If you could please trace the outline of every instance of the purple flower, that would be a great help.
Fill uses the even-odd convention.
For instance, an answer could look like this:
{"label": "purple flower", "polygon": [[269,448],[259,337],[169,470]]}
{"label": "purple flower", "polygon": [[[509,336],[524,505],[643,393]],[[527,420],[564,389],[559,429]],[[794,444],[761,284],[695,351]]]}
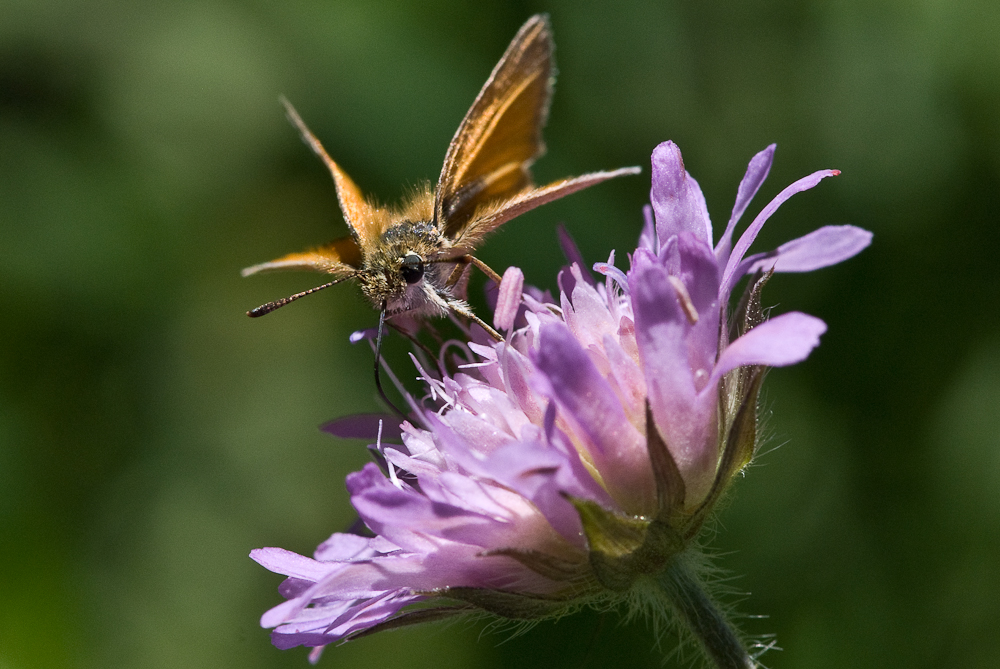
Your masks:
{"label": "purple flower", "polygon": [[[668,141],[653,151],[652,206],[627,272],[614,266],[614,256],[593,268],[605,278],[595,283],[568,237],[562,239],[573,264],[559,275],[559,300],[531,288],[522,293],[523,277],[515,267],[507,271],[498,292],[495,325],[509,334],[503,343],[464,343],[465,359],[455,374],[431,373],[431,363],[413,358],[428,391],[420,401],[408,396],[413,418],[401,425],[369,416],[346,419],[327,427],[335,435],[380,434],[375,447],[380,460],[347,478],[353,504],[373,537],[335,533],[309,559],[279,548],[257,549],[250,556],[268,569],[288,576],[280,590],[287,600],[264,614],[262,621],[277,647],[314,646],[313,661],[323,645],[380,630],[479,610],[516,620],[553,616],[579,605],[647,601],[642,592],[653,590],[682,601],[692,597],[669,595],[696,583],[678,568],[718,496],[755,453],[757,397],[765,368],[804,361],[827,327],[820,319],[795,311],[765,320],[758,302],[761,288],[773,272],[809,271],[845,260],[869,245],[872,234],[852,226],[827,226],[767,253],[746,254],[763,224],[787,198],[838,172],[822,170],[791,184],[766,206],[733,246],[734,227],[770,170],[774,145],[754,156],[740,185],[732,217],[716,246],[702,191],[685,170],[677,146]],[[742,276],[752,276],[741,299],[730,314],[730,292]],[[675,609],[699,637],[700,616],[674,601]]]}

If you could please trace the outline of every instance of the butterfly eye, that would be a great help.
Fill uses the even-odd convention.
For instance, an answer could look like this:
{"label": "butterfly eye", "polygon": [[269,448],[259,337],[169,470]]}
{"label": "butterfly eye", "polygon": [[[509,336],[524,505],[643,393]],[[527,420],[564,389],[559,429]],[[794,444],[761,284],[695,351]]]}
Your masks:
{"label": "butterfly eye", "polygon": [[401,268],[401,274],[406,283],[410,284],[414,284],[420,281],[424,274],[424,264],[422,258],[418,255],[414,253],[407,253],[403,258]]}

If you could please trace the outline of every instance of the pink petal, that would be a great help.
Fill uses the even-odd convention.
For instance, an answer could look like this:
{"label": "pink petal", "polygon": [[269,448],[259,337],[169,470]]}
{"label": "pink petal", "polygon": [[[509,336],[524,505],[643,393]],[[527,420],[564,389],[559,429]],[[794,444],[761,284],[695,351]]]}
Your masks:
{"label": "pink petal", "polygon": [[655,507],[655,489],[643,435],[628,421],[620,402],[607,381],[596,368],[587,353],[565,325],[553,324],[542,327],[539,347],[533,360],[546,379],[545,393],[558,401],[561,415],[572,424],[583,439],[596,467],[600,471],[609,490],[630,512],[641,513]]}
{"label": "pink petal", "polygon": [[737,243],[727,263],[720,287],[720,296],[722,303],[727,300],[733,285],[739,277],[737,269],[744,256],[765,222],[772,216],[779,206],[795,194],[813,187],[826,177],[838,175],[840,171],[832,170],[821,170],[796,181],[781,191],[758,215],[745,231]]}
{"label": "pink petal", "polygon": [[656,424],[679,468],[687,488],[686,504],[697,504],[711,487],[717,461],[716,422],[717,393],[715,384],[710,381],[701,394],[696,392],[694,375],[690,363],[688,341],[690,326],[678,303],[676,291],[665,268],[657,264],[647,264],[638,252],[634,257],[635,265],[629,275],[630,287],[635,315],[635,335],[646,383],[650,408]]}
{"label": "pink petal", "polygon": [[367,439],[374,441],[377,437],[379,432],[379,423],[382,422],[381,435],[382,440],[399,441],[401,434],[399,417],[389,414],[356,414],[330,421],[320,426],[320,430],[327,433],[340,438]]}
{"label": "pink petal", "polygon": [[772,252],[753,255],[744,259],[736,273],[737,277],[760,270],[766,271],[773,269],[778,272],[806,272],[836,264],[852,257],[870,245],[873,236],[872,232],[850,225],[825,226],[806,235],[781,245]]}
{"label": "pink petal", "polygon": [[[563,224],[560,224],[556,227],[559,244],[570,266],[577,265],[583,272],[587,266],[581,253],[575,242]],[[587,271],[581,278],[591,285],[595,284],[593,277]]]}
{"label": "pink petal", "polygon": [[716,248],[716,255],[720,264],[727,261],[732,247],[732,236],[735,228],[742,215],[766,178],[771,167],[776,146],[775,144],[771,144],[753,157],[748,165],[747,170],[739,186],[737,196],[729,222]]}
{"label": "pink petal", "polygon": [[712,241],[711,225],[704,197],[696,181],[685,171],[679,147],[669,140],[657,146],[652,155],[652,187],[650,197],[656,220],[656,236],[662,245],[668,238],[683,231],[692,232],[711,247]]}
{"label": "pink petal", "polygon": [[655,254],[658,253],[658,240],[657,242],[655,223],[652,207],[646,204],[643,208],[644,225],[640,235],[638,244],[638,248],[643,248]]}
{"label": "pink petal", "polygon": [[524,281],[524,274],[519,268],[511,266],[505,271],[500,284],[494,316],[494,324],[499,330],[504,331],[510,329],[513,325],[519,308]]}
{"label": "pink petal", "polygon": [[249,557],[270,571],[305,580],[314,581],[320,580],[339,566],[323,563],[282,548],[270,547],[252,550]]}
{"label": "pink petal", "polygon": [[823,321],[815,317],[799,312],[790,312],[771,319],[757,326],[731,343],[720,356],[713,373],[713,382],[709,384],[709,388],[714,388],[714,384],[725,373],[735,368],[747,365],[787,366],[803,361],[819,343],[819,338],[827,329]]}

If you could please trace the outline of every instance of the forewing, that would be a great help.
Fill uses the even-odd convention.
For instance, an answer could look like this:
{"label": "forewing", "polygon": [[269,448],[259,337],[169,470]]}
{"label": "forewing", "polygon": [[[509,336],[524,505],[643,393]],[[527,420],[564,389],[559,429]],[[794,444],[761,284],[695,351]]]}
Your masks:
{"label": "forewing", "polygon": [[282,99],[289,119],[299,131],[303,139],[324,162],[332,175],[341,209],[347,223],[358,245],[366,248],[379,237],[382,232],[373,208],[366,202],[360,190],[343,170],[328,155],[320,142],[311,132],[291,104],[286,100]]}
{"label": "forewing", "polygon": [[435,193],[435,215],[446,236],[458,237],[477,209],[489,202],[512,197],[533,185],[529,166],[545,151],[541,132],[547,117],[552,91],[552,38],[547,16],[535,15],[522,27],[498,63],[463,120],[449,147]]}
{"label": "forewing", "polygon": [[358,246],[353,237],[344,237],[323,246],[304,252],[290,254],[269,262],[263,263],[246,268],[242,270],[242,276],[248,276],[260,272],[282,270],[311,270],[341,276],[345,276],[356,271],[361,262],[361,254]]}
{"label": "forewing", "polygon": [[595,172],[577,177],[564,179],[551,183],[543,187],[526,190],[512,198],[481,210],[476,215],[468,224],[454,242],[455,247],[471,250],[475,248],[487,234],[504,223],[539,206],[612,178],[641,172],[640,167],[629,167],[610,171]]}

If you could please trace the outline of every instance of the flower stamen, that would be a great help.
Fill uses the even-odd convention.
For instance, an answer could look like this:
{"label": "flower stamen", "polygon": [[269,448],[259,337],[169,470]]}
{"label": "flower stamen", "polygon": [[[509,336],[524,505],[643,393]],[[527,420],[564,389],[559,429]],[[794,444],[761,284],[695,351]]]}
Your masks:
{"label": "flower stamen", "polygon": [[688,322],[692,325],[696,325],[699,319],[699,314],[692,301],[689,292],[681,279],[671,274],[668,278],[671,284],[675,289],[679,303],[687,318]]}

